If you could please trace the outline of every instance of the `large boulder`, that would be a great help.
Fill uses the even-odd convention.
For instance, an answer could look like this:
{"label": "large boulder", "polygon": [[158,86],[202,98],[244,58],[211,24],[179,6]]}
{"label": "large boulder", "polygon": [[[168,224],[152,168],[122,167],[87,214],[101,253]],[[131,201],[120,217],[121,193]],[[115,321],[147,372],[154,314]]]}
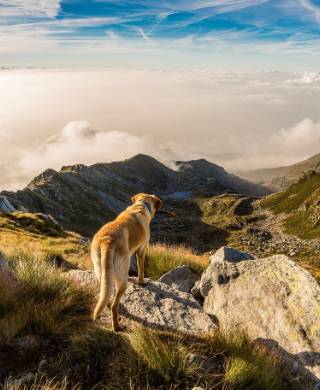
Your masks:
{"label": "large boulder", "polygon": [[263,259],[257,259],[248,254],[225,248],[220,248],[210,259],[210,264],[204,273],[198,286],[204,299],[204,308],[207,313],[217,315],[220,329],[225,332],[243,331],[253,340],[257,340],[264,345],[275,346],[277,351],[282,351],[284,355],[288,356],[305,367],[313,374],[320,378],[320,289],[318,284],[309,272],[299,266],[284,255],[278,255]]}
{"label": "large boulder", "polygon": [[169,271],[160,277],[158,281],[164,283],[173,288],[185,292],[189,292],[194,285],[200,278],[200,277],[191,271],[189,267],[183,265],[181,266]]}
{"label": "large boulder", "polygon": [[[129,278],[129,282],[128,287],[124,295],[121,299],[120,313],[129,323],[136,322],[140,323],[147,327],[163,330],[184,331],[182,332],[198,333],[216,330],[216,326],[208,314],[204,312],[202,306],[195,300],[191,294],[176,290],[163,283],[152,281],[146,278],[146,284],[143,286],[138,285],[137,278]],[[88,286],[92,288],[96,288],[96,281],[94,273],[90,271],[71,270],[66,274],[78,283]],[[108,309],[105,309],[102,319],[102,323],[108,324],[110,320],[110,315]]]}
{"label": "large boulder", "polygon": [[0,285],[1,287],[10,288],[16,288],[18,284],[18,283],[14,274],[10,268],[7,262],[7,260],[4,254],[0,251]]}

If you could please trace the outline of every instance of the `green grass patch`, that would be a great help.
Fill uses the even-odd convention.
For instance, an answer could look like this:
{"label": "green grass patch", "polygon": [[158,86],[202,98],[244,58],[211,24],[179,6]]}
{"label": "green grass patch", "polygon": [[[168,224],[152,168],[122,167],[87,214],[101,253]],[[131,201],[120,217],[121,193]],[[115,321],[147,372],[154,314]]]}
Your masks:
{"label": "green grass patch", "polygon": [[204,271],[208,265],[208,257],[204,255],[197,255],[190,249],[183,246],[166,246],[161,244],[151,245],[148,252],[148,256],[146,264],[146,276],[154,280],[159,279],[164,274],[169,271],[182,265],[186,265],[190,267],[191,270],[198,274]]}
{"label": "green grass patch", "polygon": [[261,202],[261,206],[263,207],[272,209],[274,213],[278,214],[281,213],[289,213],[298,209],[313,193],[319,189],[320,185],[320,174],[312,173],[302,178],[296,183],[290,186],[286,191],[275,194],[267,197]]}

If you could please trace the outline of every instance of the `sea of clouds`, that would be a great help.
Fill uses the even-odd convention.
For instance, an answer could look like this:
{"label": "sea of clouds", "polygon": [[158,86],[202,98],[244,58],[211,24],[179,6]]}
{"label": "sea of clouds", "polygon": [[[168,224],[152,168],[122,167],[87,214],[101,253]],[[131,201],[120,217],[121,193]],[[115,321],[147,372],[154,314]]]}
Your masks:
{"label": "sea of clouds", "polygon": [[91,69],[65,70],[46,69],[16,70],[5,69],[0,72],[0,137],[1,149],[0,166],[1,170],[0,189],[15,189],[23,187],[36,175],[48,168],[60,169],[63,165],[80,163],[89,164],[119,160],[141,153],[149,154],[170,165],[175,160],[205,158],[235,172],[291,164],[320,152],[320,75],[315,73],[257,72],[232,72],[205,70],[180,71]]}

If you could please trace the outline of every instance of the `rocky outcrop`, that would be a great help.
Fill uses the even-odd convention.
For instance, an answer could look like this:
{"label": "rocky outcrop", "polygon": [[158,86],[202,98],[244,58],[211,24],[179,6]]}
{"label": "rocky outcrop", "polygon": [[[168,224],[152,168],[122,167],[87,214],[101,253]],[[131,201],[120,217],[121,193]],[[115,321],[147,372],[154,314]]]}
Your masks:
{"label": "rocky outcrop", "polygon": [[[146,285],[142,286],[138,285],[137,278],[130,278],[127,290],[121,300],[120,315],[130,322],[140,323],[147,327],[163,330],[184,331],[182,332],[198,333],[216,330],[216,326],[208,314],[206,314],[200,304],[190,294],[171,288],[167,284],[153,281],[146,279]],[[96,288],[96,281],[94,273],[90,271],[86,271],[72,270],[67,273],[69,277],[81,284],[88,286],[92,288]],[[110,318],[108,309],[105,309],[104,314],[101,319],[102,323],[107,324]]]}
{"label": "rocky outcrop", "polygon": [[201,278],[191,271],[189,267],[183,265],[172,270],[161,276],[158,281],[164,283],[173,288],[185,292],[190,292],[195,283]]}
{"label": "rocky outcrop", "polygon": [[251,255],[228,248],[220,248],[210,259],[210,264],[202,276],[198,287],[204,299],[204,308],[207,313],[217,316],[219,323],[219,328],[225,332],[244,331],[252,340],[256,340],[272,347],[294,360],[320,378],[320,289],[318,284],[308,271],[303,269],[284,255],[278,255],[263,259],[255,259]]}
{"label": "rocky outcrop", "polygon": [[0,251],[0,285],[1,287],[5,286],[7,288],[16,288],[18,284],[18,283],[14,274],[10,268],[7,262],[7,260],[4,254]]}
{"label": "rocky outcrop", "polygon": [[16,209],[9,201],[6,196],[0,196],[0,212],[7,213],[15,212],[16,210]]}

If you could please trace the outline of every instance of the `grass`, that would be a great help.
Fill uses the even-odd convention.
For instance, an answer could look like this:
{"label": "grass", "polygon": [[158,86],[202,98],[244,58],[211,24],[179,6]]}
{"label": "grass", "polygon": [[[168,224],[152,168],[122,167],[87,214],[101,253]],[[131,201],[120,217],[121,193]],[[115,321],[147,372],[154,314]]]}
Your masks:
{"label": "grass", "polygon": [[[57,227],[56,234],[48,234],[48,228],[57,226],[49,219],[48,220],[40,214],[23,213],[19,212],[11,214],[5,215],[0,215],[0,247],[9,254],[20,251],[32,253],[36,254],[38,258],[42,257],[45,260],[50,263],[56,258],[61,257],[68,262],[79,268],[88,268],[90,264],[88,246],[88,244],[81,242],[81,236],[75,233],[62,231]],[[23,224],[21,221],[25,221]]]}
{"label": "grass", "polygon": [[312,239],[320,237],[320,221],[318,217],[318,206],[320,199],[320,174],[315,172],[310,172],[310,173],[301,178],[298,182],[290,186],[287,190],[268,197],[261,202],[262,207],[271,209],[276,214],[285,213],[287,216],[283,223],[284,229],[288,234],[292,234],[304,239]]}
{"label": "grass", "polygon": [[[223,338],[219,333],[197,336],[175,333],[162,332],[138,327],[133,328],[127,333],[115,333],[92,322],[90,316],[94,297],[91,291],[77,286],[63,276],[63,273],[44,262],[32,253],[11,253],[9,260],[20,286],[17,290],[0,289],[0,362],[0,382],[7,390],[24,389],[86,389],[90,388],[103,389],[188,389],[198,385],[205,388],[230,389],[246,388],[245,384],[249,383],[257,389],[264,389],[263,385],[267,379],[277,388],[278,381],[283,384],[281,371],[275,369],[273,361],[265,354],[258,358],[256,350],[252,348],[245,338],[236,341],[229,335]],[[48,362],[41,374],[37,375],[34,381],[26,387],[20,386],[8,379],[26,372],[35,372],[44,354]],[[171,248],[177,259],[188,255],[190,263],[194,264],[195,269],[205,265],[197,257],[184,248]],[[24,351],[23,342],[27,338],[35,341]],[[203,369],[202,360],[210,361],[209,367]],[[153,249],[158,251],[165,251],[162,247]]]}
{"label": "grass", "polygon": [[80,331],[84,323],[89,319],[91,304],[93,296],[91,292],[80,288],[64,278],[59,270],[36,258],[32,254],[28,253],[19,252],[10,256],[9,261],[18,281],[20,287],[14,296],[12,292],[8,295],[7,299],[0,302],[0,311],[7,314],[1,320],[0,337],[5,340],[16,336],[25,332],[35,332],[41,335],[49,335],[53,337],[64,337],[76,331]]}
{"label": "grass", "polygon": [[284,385],[283,380],[283,374],[280,367],[279,362],[276,356],[269,353],[260,346],[250,343],[246,335],[239,333],[237,334],[220,336],[219,342],[228,352],[229,357],[227,361],[225,376],[225,382],[238,390],[242,389],[249,390],[257,390],[282,389]]}
{"label": "grass", "polygon": [[308,198],[318,190],[320,186],[320,174],[316,173],[311,173],[302,178],[296,183],[292,185],[285,191],[269,196],[261,202],[261,206],[272,209],[276,214],[283,213],[289,213],[298,209],[302,206],[302,204],[308,200]]}
{"label": "grass", "polygon": [[167,272],[182,265],[186,265],[190,267],[191,270],[197,274],[201,274],[208,265],[208,256],[195,254],[192,250],[184,246],[156,244],[149,247],[148,256],[146,264],[146,276],[154,280],[158,279]]}
{"label": "grass", "polygon": [[189,379],[191,380],[196,375],[197,369],[196,365],[188,359],[188,354],[191,350],[191,348],[185,345],[182,338],[177,335],[173,335],[170,341],[166,340],[157,332],[140,327],[134,333],[130,335],[130,342],[137,354],[149,367],[153,371],[162,378],[164,382],[169,384],[175,381],[185,381]]}

